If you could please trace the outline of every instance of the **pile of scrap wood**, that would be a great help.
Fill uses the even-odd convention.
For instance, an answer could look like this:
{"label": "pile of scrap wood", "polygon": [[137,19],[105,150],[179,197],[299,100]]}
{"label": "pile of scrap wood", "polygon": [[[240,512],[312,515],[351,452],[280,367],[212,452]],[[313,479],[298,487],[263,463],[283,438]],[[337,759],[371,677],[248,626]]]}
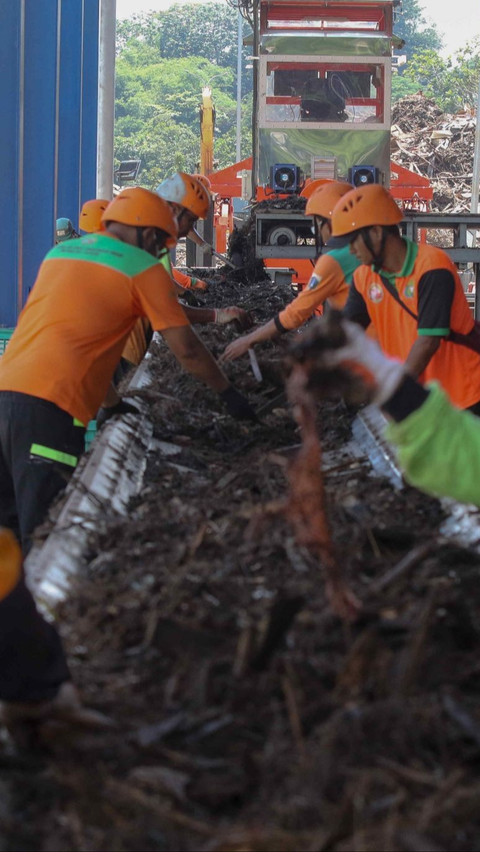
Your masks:
{"label": "pile of scrap wood", "polygon": [[475,116],[468,112],[453,115],[443,114],[433,101],[419,93],[399,100],[393,107],[392,157],[395,162],[421,175],[429,178],[434,188],[433,210],[445,213],[467,212],[470,208],[476,121]]}

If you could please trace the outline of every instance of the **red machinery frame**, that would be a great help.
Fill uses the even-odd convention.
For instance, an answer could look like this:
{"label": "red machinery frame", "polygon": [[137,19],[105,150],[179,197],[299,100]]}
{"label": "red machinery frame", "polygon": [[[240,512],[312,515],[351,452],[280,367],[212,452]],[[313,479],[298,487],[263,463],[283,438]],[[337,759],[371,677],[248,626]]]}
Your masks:
{"label": "red machinery frame", "polygon": [[[393,18],[394,8],[391,2],[385,3],[380,0],[328,0],[328,5],[318,0],[261,0],[260,29],[263,35],[279,30],[289,22],[295,25],[295,31],[312,30],[312,20],[319,21],[319,26],[314,28],[320,32],[324,29],[337,32],[376,32],[391,38],[393,34]],[[217,242],[217,251],[226,253],[228,234],[234,228],[234,217],[233,198],[242,198],[242,171],[252,171],[253,159],[249,158],[210,175],[212,190],[216,195],[214,224]],[[391,167],[392,178],[391,183],[391,194],[405,210],[427,211],[433,198],[433,190],[429,180],[392,162]],[[303,260],[295,262],[298,274],[295,278],[305,281],[310,277],[311,263]],[[256,194],[256,201],[264,200],[269,194],[259,187]],[[266,261],[267,266],[279,266],[277,261]]]}
{"label": "red machinery frame", "polygon": [[[315,12],[315,7],[319,6],[318,0],[301,0],[301,2],[292,2],[292,0],[270,0],[262,5],[260,19],[262,32],[266,33],[280,29],[281,22],[288,22],[294,24],[306,21],[305,27],[298,27],[299,31],[303,29],[312,29],[311,22],[315,17],[320,21],[327,23],[327,27],[321,26],[317,29],[332,29],[333,22],[359,23],[357,27],[341,26],[334,27],[340,32],[370,32],[374,31],[391,36],[393,32],[393,9],[391,3],[383,3],[379,0],[344,3],[340,0],[332,0],[327,7],[323,7],[320,14]],[[362,26],[374,23],[378,25],[375,30],[370,26]]]}

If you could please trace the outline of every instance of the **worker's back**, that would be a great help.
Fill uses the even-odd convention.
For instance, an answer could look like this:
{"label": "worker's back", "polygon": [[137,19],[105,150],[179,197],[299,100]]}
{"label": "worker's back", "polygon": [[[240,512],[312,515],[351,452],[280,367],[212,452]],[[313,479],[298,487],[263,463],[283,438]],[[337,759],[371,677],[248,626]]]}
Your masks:
{"label": "worker's back", "polygon": [[102,402],[115,367],[119,361],[126,340],[138,317],[148,316],[159,331],[171,323],[169,313],[179,314],[174,325],[187,324],[168,276],[154,256],[102,233],[59,245],[48,254],[40,269],[37,280],[19,320],[18,326],[0,363],[0,390],[21,392],[50,401],[84,423],[91,419]]}

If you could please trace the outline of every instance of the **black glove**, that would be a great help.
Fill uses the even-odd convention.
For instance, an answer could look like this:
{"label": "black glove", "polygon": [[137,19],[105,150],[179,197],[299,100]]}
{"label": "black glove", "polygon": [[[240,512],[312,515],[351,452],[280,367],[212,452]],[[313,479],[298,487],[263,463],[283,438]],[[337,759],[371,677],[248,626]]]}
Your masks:
{"label": "black glove", "polygon": [[242,395],[232,384],[227,389],[220,394],[220,399],[225,403],[227,410],[231,417],[237,420],[248,420],[252,422],[259,422],[254,410],[250,404],[247,398]]}
{"label": "black glove", "polygon": [[206,304],[202,299],[197,296],[195,291],[191,289],[187,289],[184,293],[181,294],[180,301],[186,304],[191,307],[202,307]]}
{"label": "black glove", "polygon": [[97,414],[96,420],[97,424],[97,429],[99,429],[110,419],[118,415],[122,415],[132,413],[138,415],[139,411],[136,407],[123,400],[114,406],[100,408]]}

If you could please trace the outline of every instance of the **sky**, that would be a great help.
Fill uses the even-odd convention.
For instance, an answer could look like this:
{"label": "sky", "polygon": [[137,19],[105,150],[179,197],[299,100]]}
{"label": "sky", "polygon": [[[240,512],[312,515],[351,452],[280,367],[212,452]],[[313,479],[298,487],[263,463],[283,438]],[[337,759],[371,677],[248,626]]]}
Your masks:
{"label": "sky", "polygon": [[[428,0],[421,0],[427,15],[437,23],[439,30],[443,32],[445,39],[445,48],[443,53],[447,55],[452,53],[475,35],[480,35],[480,0]],[[173,5],[172,0],[117,0],[117,17],[121,18],[128,17],[135,12],[152,10],[157,11],[164,10]],[[193,0],[175,0],[180,3],[191,2]],[[200,3],[209,2],[212,0],[195,0]]]}

